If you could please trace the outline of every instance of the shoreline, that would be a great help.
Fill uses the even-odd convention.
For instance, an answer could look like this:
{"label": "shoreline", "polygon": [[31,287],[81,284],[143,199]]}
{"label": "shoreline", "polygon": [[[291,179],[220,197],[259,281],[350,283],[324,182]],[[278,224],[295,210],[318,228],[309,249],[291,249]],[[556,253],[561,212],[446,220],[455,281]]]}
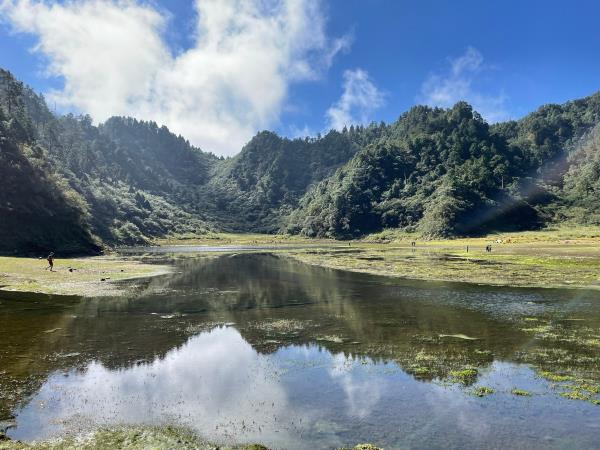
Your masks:
{"label": "shoreline", "polygon": [[[302,238],[297,236],[217,233],[206,236],[186,236],[157,240],[151,243],[158,264],[143,262],[136,258],[136,253],[146,247],[124,248],[123,253],[56,260],[55,272],[45,271],[46,261],[41,259],[0,256],[0,291],[10,291],[90,297],[126,295],[131,288],[121,281],[150,278],[171,273],[175,266],[158,261],[173,248],[180,249],[189,256],[196,254],[206,257],[213,255],[241,252],[267,252],[291,258],[306,264],[332,269],[391,277],[406,280],[466,283],[493,286],[600,290],[600,227],[495,234],[483,237],[436,240],[423,240],[415,235],[392,230],[368,236],[360,240],[344,241]],[[485,250],[486,245],[493,245],[490,253]]]}
{"label": "shoreline", "polygon": [[14,257],[0,257],[0,292],[15,292],[57,295],[69,295],[85,297],[119,296],[126,295],[130,290],[120,282],[154,277],[167,274],[172,272],[172,267],[164,264],[150,264],[133,260],[129,260],[123,257],[112,255],[110,256],[93,256],[77,258],[60,258],[56,259],[53,273],[45,269],[47,264],[45,259]]}

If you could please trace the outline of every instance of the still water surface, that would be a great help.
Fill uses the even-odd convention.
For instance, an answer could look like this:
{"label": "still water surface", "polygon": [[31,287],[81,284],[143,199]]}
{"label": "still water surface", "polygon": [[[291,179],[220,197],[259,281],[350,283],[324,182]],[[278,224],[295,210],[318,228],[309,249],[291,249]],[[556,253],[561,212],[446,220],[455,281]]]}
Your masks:
{"label": "still water surface", "polygon": [[[47,438],[104,426],[124,424],[176,424],[188,427],[216,442],[258,442],[280,449],[335,448],[368,441],[388,449],[419,448],[600,448],[600,408],[594,388],[600,381],[600,293],[591,291],[498,288],[472,285],[405,281],[317,268],[268,254],[239,254],[214,257],[174,257],[176,273],[140,283],[130,298],[86,299],[0,293],[0,416],[15,416],[16,426],[7,430],[10,438],[26,440]],[[550,372],[585,381],[585,399],[574,400],[563,397],[570,382],[558,383],[539,375]],[[482,398],[474,394],[483,385],[495,392]],[[456,376],[463,370],[475,371],[467,378]],[[520,396],[510,392],[517,388],[532,395]]]}

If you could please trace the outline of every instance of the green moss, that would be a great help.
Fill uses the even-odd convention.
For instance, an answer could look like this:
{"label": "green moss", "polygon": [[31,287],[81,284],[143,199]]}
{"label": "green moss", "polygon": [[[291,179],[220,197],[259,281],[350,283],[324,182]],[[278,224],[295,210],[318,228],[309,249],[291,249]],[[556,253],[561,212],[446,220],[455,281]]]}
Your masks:
{"label": "green moss", "polygon": [[449,372],[450,377],[462,383],[467,384],[474,381],[478,374],[478,370],[474,368],[467,368],[460,370],[454,370]]}
{"label": "green moss", "polygon": [[590,400],[590,394],[584,391],[578,389],[574,389],[569,391],[558,394],[565,398],[572,400],[583,400],[585,401]]}
{"label": "green moss", "polygon": [[479,386],[472,391],[472,394],[479,397],[484,397],[492,394],[496,391],[495,390],[489,387],[483,386]]}
{"label": "green moss", "polygon": [[533,394],[527,391],[515,388],[516,389],[512,389],[511,392],[513,395],[520,396],[530,396]]}
{"label": "green moss", "polygon": [[575,379],[573,376],[556,374],[551,372],[545,371],[540,371],[539,374],[542,377],[550,381],[555,382],[561,382],[572,381]]}
{"label": "green moss", "polygon": [[417,367],[412,370],[415,375],[427,375],[430,373],[430,369],[426,367]]}

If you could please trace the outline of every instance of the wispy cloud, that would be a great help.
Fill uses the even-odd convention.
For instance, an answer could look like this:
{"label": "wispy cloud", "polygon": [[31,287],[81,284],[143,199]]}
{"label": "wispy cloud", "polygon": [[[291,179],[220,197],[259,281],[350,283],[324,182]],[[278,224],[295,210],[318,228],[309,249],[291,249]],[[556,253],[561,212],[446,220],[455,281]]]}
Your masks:
{"label": "wispy cloud", "polygon": [[48,73],[64,78],[64,88],[46,94],[49,99],[64,107],[91,114],[95,120],[102,121],[113,115],[128,115],[165,124],[197,145],[220,154],[234,154],[258,130],[276,122],[284,106],[290,84],[318,78],[327,70],[336,54],[350,46],[350,37],[332,38],[326,34],[326,19],[320,0],[195,0],[196,14],[193,46],[175,56],[164,39],[169,23],[169,15],[144,0],[74,0],[67,2],[32,0],[0,0],[0,17],[12,25],[13,30],[38,36],[38,44],[33,50],[48,59]]}
{"label": "wispy cloud", "polygon": [[420,102],[433,106],[450,107],[457,102],[463,100],[469,102],[487,121],[494,122],[508,119],[510,115],[506,106],[507,97],[502,92],[490,95],[479,91],[474,86],[477,77],[483,73],[487,68],[484,63],[484,59],[481,53],[473,47],[469,47],[463,55],[455,59],[450,60],[450,69],[444,74],[437,73],[431,74],[423,83],[421,89],[421,95],[416,99]]}
{"label": "wispy cloud", "polygon": [[346,126],[357,123],[367,123],[371,118],[373,112],[384,104],[385,97],[382,91],[378,89],[370,78],[367,72],[361,69],[349,70],[344,72],[343,92],[339,100],[328,109],[326,113],[329,128],[340,129]]}

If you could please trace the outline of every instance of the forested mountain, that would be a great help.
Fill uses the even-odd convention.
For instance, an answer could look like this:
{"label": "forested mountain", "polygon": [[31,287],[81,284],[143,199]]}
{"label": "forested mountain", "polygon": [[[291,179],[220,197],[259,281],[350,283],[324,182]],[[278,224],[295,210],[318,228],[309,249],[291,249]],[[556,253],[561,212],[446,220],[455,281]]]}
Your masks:
{"label": "forested mountain", "polygon": [[[360,150],[345,166],[310,190],[302,200],[299,208],[291,214],[287,231],[315,236],[352,237],[389,227],[420,231],[427,236],[447,236],[471,234],[498,229],[523,229],[535,227],[554,218],[560,203],[570,208],[576,202],[569,184],[563,188],[563,181],[569,180],[579,161],[589,167],[591,152],[575,152],[582,138],[600,119],[600,93],[590,97],[565,104],[545,106],[521,120],[490,126],[467,104],[462,101],[450,109],[415,106],[390,127],[390,133]],[[582,201],[591,208],[591,202]]]}
{"label": "forested mountain", "polygon": [[2,252],[34,250],[93,251],[99,242],[110,245],[142,243],[153,237],[182,233],[202,233],[209,230],[301,233],[308,236],[350,238],[389,227],[421,232],[425,236],[456,236],[505,229],[526,229],[562,219],[585,223],[600,223],[598,198],[600,166],[600,94],[559,105],[547,105],[520,120],[490,125],[464,101],[449,109],[416,106],[390,124],[374,124],[330,132],[322,137],[289,140],[267,131],[259,133],[234,158],[220,158],[199,149],[155,123],[117,116],[95,126],[89,116],[57,116],[50,111],[44,100],[5,71],[0,71],[0,157],[3,187],[0,196]]}
{"label": "forested mountain", "polygon": [[332,130],[323,137],[288,140],[270,132],[261,132],[248,143],[237,156],[218,164],[210,184],[211,191],[216,196],[218,209],[230,218],[230,229],[249,230],[265,232],[276,232],[284,225],[287,215],[296,208],[300,199],[306,192],[308,187],[332,174],[334,170],[350,159],[362,146],[382,136],[386,131],[385,125],[371,125],[367,127],[352,127],[339,132]]}
{"label": "forested mountain", "polygon": [[564,183],[560,197],[557,212],[560,219],[572,219],[577,223],[600,225],[600,125],[597,125],[583,138],[574,151],[568,156],[568,170],[564,177]]}
{"label": "forested mountain", "polygon": [[47,252],[52,249],[60,249],[62,253],[94,253],[99,251],[100,247],[89,231],[85,203],[68,185],[57,176],[48,162],[47,154],[37,143],[34,136],[34,127],[26,112],[24,104],[18,94],[21,85],[13,80],[14,85],[0,94],[0,252],[11,253]]}
{"label": "forested mountain", "polygon": [[[6,71],[0,73],[0,87],[6,99],[8,94],[23,104],[24,114],[30,123],[32,140],[42,150],[50,172],[79,195],[84,210],[89,212],[88,221],[91,232],[107,244],[130,244],[143,242],[149,237],[181,232],[205,232],[213,221],[205,219],[204,211],[198,209],[198,186],[208,180],[211,168],[219,159],[192,146],[182,137],[173,135],[166,127],[159,127],[154,123],[115,117],[100,126],[94,126],[88,116],[56,116],[50,112],[43,98],[18,82]],[[4,110],[8,115],[8,101]]]}

